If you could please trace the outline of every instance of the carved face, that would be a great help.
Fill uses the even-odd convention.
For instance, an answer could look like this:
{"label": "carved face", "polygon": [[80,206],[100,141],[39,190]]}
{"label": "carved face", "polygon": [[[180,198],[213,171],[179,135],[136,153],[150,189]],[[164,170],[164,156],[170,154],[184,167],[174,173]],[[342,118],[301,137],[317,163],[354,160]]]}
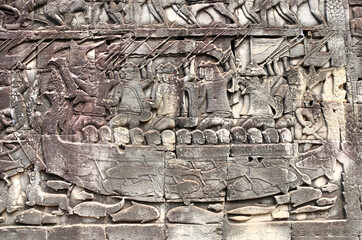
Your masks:
{"label": "carved face", "polygon": [[214,69],[212,68],[205,68],[205,80],[208,81],[213,81],[214,77]]}
{"label": "carved face", "polygon": [[126,80],[132,80],[133,79],[135,74],[134,73],[134,72],[129,69],[126,71],[125,72],[124,76]]}
{"label": "carved face", "polygon": [[200,79],[204,79],[205,77],[205,68],[203,67],[199,67],[199,72],[198,70],[199,77]]}
{"label": "carved face", "polygon": [[171,83],[172,75],[172,74],[165,73],[163,74],[162,75],[162,79],[164,83]]}

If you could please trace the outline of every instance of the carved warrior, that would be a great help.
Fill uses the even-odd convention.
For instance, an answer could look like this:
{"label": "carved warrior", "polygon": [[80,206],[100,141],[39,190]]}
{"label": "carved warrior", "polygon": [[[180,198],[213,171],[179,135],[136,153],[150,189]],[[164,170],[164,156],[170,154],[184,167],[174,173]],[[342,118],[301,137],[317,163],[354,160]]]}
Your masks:
{"label": "carved warrior", "polygon": [[[327,224],[344,223],[359,219],[361,188],[358,153],[359,116],[361,97],[361,84],[350,58],[346,65],[345,42],[340,40],[345,32],[342,1],[238,0],[174,0],[70,1],[24,0],[4,1],[0,5],[0,234],[21,234],[29,228],[18,231],[16,224],[33,225],[64,225],[46,227],[48,236],[68,225],[78,223],[74,228],[81,238],[89,238],[88,230],[107,224],[100,233],[110,239],[121,229],[126,239],[178,239],[190,234],[194,238],[227,239],[268,239],[286,235],[282,227],[275,228],[271,221],[287,221],[297,225],[312,224],[315,219],[333,219]],[[359,36],[358,20],[360,16],[356,2],[351,13],[355,20],[351,22],[353,39]],[[256,225],[263,221],[264,228],[254,234],[245,224],[249,221]],[[314,234],[303,237],[313,239]],[[34,232],[45,230],[41,227]]]}

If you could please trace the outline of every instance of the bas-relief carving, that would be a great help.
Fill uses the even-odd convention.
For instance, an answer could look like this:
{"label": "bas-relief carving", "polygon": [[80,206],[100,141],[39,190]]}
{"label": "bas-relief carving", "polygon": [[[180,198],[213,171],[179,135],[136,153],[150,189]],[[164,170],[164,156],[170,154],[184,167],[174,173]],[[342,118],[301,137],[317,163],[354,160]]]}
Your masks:
{"label": "bas-relief carving", "polygon": [[[232,239],[230,234],[247,222],[295,222],[320,219],[331,220],[345,219],[353,199],[360,197],[362,183],[358,178],[358,149],[351,149],[350,120],[346,117],[351,104],[360,108],[360,85],[346,64],[343,21],[345,15],[342,5],[314,0],[294,2],[284,1],[154,1],[17,1],[0,3],[0,53],[0,117],[1,221],[4,226],[21,224],[26,225],[108,224],[125,223],[157,227],[167,225],[166,236],[171,239],[186,239],[197,236],[201,239]],[[359,5],[351,4],[351,29],[353,36],[359,36]],[[156,238],[164,239],[164,235],[158,232]]]}

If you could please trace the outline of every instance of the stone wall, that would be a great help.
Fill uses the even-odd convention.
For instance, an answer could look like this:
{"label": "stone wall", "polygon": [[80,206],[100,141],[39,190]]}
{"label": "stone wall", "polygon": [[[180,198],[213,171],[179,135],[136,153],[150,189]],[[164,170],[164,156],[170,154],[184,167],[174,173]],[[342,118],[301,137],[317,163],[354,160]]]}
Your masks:
{"label": "stone wall", "polygon": [[242,0],[123,0],[17,0],[13,1],[2,0],[0,6],[0,239],[108,239],[246,239],[259,240],[362,239],[362,179],[361,175],[362,99],[361,63],[362,3],[356,0],[304,0],[300,1]]}

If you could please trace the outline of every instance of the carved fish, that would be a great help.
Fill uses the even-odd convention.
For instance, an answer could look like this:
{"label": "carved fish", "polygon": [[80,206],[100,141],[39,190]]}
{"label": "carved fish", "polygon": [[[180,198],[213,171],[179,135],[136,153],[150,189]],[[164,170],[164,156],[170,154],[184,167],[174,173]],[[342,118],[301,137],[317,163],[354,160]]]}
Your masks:
{"label": "carved fish", "polygon": [[138,222],[142,223],[152,221],[157,219],[160,217],[160,213],[158,209],[155,207],[143,204],[142,204],[132,201],[132,206],[111,215],[113,222]]}
{"label": "carved fish", "polygon": [[146,195],[149,196],[162,195],[162,190],[157,182],[143,181],[141,181],[134,184],[127,186],[122,186],[121,189],[121,194],[129,195],[134,196]]}
{"label": "carved fish", "polygon": [[217,204],[209,204],[208,209],[212,210],[216,212],[220,212],[223,208],[223,205],[219,203],[215,203]]}
{"label": "carved fish", "polygon": [[289,182],[288,177],[288,170],[278,167],[265,167],[263,168],[250,168],[250,172],[249,176],[251,180],[256,179],[266,182],[272,186],[278,187],[284,194],[288,191],[288,186],[285,184]]}
{"label": "carved fish", "polygon": [[336,191],[338,189],[338,185],[331,183],[330,183],[326,184],[327,185],[321,187],[321,189],[323,192],[327,192],[330,193]]}
{"label": "carved fish", "polygon": [[229,216],[229,220],[230,219],[237,222],[244,222],[249,220],[253,217],[251,216]]}
{"label": "carved fish", "polygon": [[182,206],[176,207],[172,209],[167,212],[166,217],[170,222],[179,223],[204,224],[212,223],[216,223],[222,221],[223,215],[222,213],[215,213],[196,206],[195,207],[193,203],[188,206]]}
{"label": "carved fish", "polygon": [[314,156],[310,156],[300,161],[295,164],[296,166],[297,167],[301,169],[311,170],[315,170],[317,171],[319,169],[323,170],[324,175],[329,179],[333,179],[333,166],[332,162],[328,159],[324,159],[315,157]]}
{"label": "carved fish", "polygon": [[183,181],[174,185],[166,185],[166,191],[170,193],[177,193],[180,195],[184,194],[188,194],[196,191],[200,188],[200,184],[198,182],[191,180],[183,180]]}
{"label": "carved fish", "polygon": [[321,198],[316,201],[316,204],[319,206],[326,206],[335,204],[336,200],[337,200],[337,196],[336,196],[332,198]]}
{"label": "carved fish", "polygon": [[322,194],[321,190],[313,188],[314,187],[301,187],[298,189],[290,192],[290,202],[293,203],[293,207],[296,207],[305,203],[310,202],[317,199],[321,198]]}
{"label": "carved fish", "polygon": [[252,190],[252,188],[251,183],[247,181],[242,178],[241,178],[237,180],[232,184],[232,185],[235,190],[243,192],[247,190]]}
{"label": "carved fish", "polygon": [[149,175],[157,175],[157,167],[156,165],[148,167],[138,165],[122,163],[118,165],[107,170],[106,173],[107,176],[113,178],[119,178],[128,179],[132,178],[136,179],[140,177],[140,176]]}
{"label": "carved fish", "polygon": [[282,210],[277,210],[273,212],[272,213],[272,217],[275,219],[288,219],[289,217],[289,212]]}
{"label": "carved fish", "polygon": [[335,205],[333,204],[334,205],[324,206],[312,206],[310,205],[298,208],[298,209],[291,211],[292,214],[307,213],[315,212],[318,211],[322,211],[327,210],[333,207]]}
{"label": "carved fish", "polygon": [[238,208],[231,210],[227,212],[228,214],[237,215],[261,215],[270,213],[275,210],[275,206],[247,206],[239,208]]}
{"label": "carved fish", "polygon": [[90,217],[97,218],[104,217],[108,214],[112,214],[117,212],[123,208],[125,201],[123,198],[119,203],[113,204],[104,204],[97,202],[84,202],[79,204],[74,207],[74,213],[80,216],[85,217]]}
{"label": "carved fish", "polygon": [[229,164],[228,169],[228,174],[227,176],[229,180],[232,179],[244,176],[247,174],[247,168],[241,165],[235,164]]}
{"label": "carved fish", "polygon": [[94,199],[94,195],[83,190],[84,191],[82,191],[78,193],[74,196],[74,199],[79,201],[92,200]]}
{"label": "carved fish", "polygon": [[57,224],[57,217],[51,214],[46,213],[38,210],[36,209],[28,209],[30,210],[26,210],[16,215],[15,220],[15,222],[28,225],[33,225],[52,224]]}

